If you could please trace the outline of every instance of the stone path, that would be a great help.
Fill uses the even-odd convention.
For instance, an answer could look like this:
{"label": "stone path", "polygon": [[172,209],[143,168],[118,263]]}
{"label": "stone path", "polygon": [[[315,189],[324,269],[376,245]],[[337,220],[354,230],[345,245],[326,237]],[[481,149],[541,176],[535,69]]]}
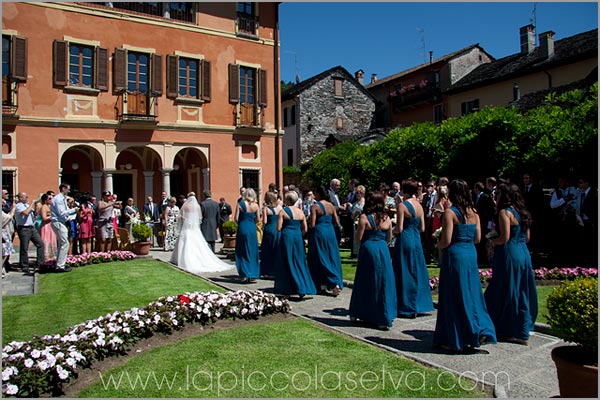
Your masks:
{"label": "stone path", "polygon": [[[494,397],[553,397],[559,394],[556,370],[550,354],[552,348],[563,343],[560,339],[543,333],[545,326],[536,323],[536,331],[532,335],[528,346],[506,343],[482,346],[483,353],[467,355],[452,355],[431,346],[436,317],[436,313],[415,319],[396,319],[390,331],[382,331],[350,322],[348,315],[348,307],[351,295],[351,288],[345,288],[337,298],[317,295],[302,301],[291,301],[292,313],[301,317],[307,318],[334,330],[380,347],[432,367],[441,368],[477,382],[480,389],[493,387]],[[237,278],[235,266],[230,271],[204,275],[205,279],[230,290],[261,290],[272,293],[273,280],[260,280],[251,284],[242,284]],[[33,293],[35,278],[18,272],[10,271],[8,277],[3,280],[2,295],[21,295]],[[168,263],[171,253],[153,248],[150,255],[154,258]]]}

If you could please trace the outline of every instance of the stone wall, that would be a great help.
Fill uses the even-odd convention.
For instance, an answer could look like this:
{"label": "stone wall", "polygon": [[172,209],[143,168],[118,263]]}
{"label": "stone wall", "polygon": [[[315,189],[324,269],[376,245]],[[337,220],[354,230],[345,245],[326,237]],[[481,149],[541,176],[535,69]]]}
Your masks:
{"label": "stone wall", "polygon": [[[330,75],[325,77],[301,93],[299,100],[300,144],[301,164],[311,160],[315,155],[325,149],[324,143],[326,138],[331,134],[335,136],[354,137],[358,138],[371,129],[374,121],[375,102],[358,85],[356,81],[348,79],[347,75],[340,72],[335,71]],[[334,77],[343,78],[342,92],[344,96],[339,98],[334,96]],[[336,122],[338,117],[343,118],[343,127],[339,129]]]}

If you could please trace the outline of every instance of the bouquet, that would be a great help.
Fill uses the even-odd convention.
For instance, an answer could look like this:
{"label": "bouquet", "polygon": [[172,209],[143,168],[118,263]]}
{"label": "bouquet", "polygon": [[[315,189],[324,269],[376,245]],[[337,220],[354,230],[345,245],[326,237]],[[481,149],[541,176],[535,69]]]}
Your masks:
{"label": "bouquet", "polygon": [[492,230],[485,235],[486,239],[491,240],[497,238],[499,235],[497,231],[493,230]]}

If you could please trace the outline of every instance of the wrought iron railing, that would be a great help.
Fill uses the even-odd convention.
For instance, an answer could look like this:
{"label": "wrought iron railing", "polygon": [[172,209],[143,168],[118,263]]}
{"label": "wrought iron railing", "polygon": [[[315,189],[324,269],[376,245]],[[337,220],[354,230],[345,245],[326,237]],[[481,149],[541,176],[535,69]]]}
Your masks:
{"label": "wrought iron railing", "polygon": [[115,105],[115,109],[116,119],[120,121],[145,122],[156,122],[158,110],[158,97],[143,93],[131,93],[123,90],[118,96]]}
{"label": "wrought iron railing", "polygon": [[258,17],[243,13],[237,12],[237,20],[238,34],[244,34],[254,36],[256,36],[258,32]]}

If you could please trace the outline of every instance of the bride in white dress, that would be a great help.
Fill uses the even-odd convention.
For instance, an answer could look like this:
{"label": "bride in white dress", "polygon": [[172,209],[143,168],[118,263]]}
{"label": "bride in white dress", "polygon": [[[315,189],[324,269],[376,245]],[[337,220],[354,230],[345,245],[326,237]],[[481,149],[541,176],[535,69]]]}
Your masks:
{"label": "bride in white dress", "polygon": [[192,191],[188,195],[187,199],[180,209],[179,221],[180,233],[176,243],[170,261],[183,269],[192,273],[202,273],[224,271],[232,268],[235,266],[226,263],[219,259],[213,252],[204,238],[201,231],[200,226],[202,219],[202,214],[200,206],[195,195]]}

